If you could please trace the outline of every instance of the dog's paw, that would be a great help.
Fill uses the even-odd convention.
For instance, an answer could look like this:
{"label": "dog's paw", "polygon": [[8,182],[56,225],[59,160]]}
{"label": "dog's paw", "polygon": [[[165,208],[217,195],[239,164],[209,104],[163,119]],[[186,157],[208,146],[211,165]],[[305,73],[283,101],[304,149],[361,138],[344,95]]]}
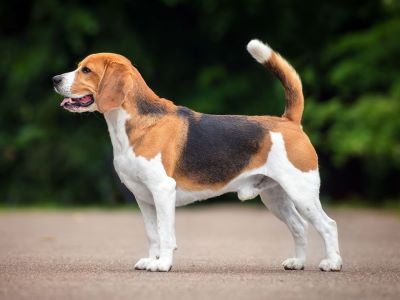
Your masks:
{"label": "dog's paw", "polygon": [[341,271],[342,267],[342,261],[340,257],[339,258],[333,259],[323,259],[319,265],[319,269],[322,271],[327,271],[325,272],[333,271],[337,271],[335,272]]}
{"label": "dog's paw", "polygon": [[159,258],[161,259],[154,260],[149,263],[146,268],[147,271],[156,272],[166,272],[170,271],[172,267],[172,263],[171,260],[167,259],[165,259]]}
{"label": "dog's paw", "polygon": [[146,270],[148,265],[153,261],[158,259],[152,258],[143,258],[141,259],[135,264],[134,268],[137,270]]}
{"label": "dog's paw", "polygon": [[282,262],[282,266],[283,266],[285,270],[304,270],[304,261],[303,259],[295,258],[289,258]]}

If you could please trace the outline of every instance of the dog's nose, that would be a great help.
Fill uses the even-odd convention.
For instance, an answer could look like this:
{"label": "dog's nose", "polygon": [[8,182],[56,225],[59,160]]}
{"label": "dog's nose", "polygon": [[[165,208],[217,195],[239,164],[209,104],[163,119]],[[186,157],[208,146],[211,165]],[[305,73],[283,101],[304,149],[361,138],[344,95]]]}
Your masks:
{"label": "dog's nose", "polygon": [[56,85],[60,84],[62,80],[62,76],[60,75],[56,75],[58,76],[54,76],[52,79],[53,84]]}

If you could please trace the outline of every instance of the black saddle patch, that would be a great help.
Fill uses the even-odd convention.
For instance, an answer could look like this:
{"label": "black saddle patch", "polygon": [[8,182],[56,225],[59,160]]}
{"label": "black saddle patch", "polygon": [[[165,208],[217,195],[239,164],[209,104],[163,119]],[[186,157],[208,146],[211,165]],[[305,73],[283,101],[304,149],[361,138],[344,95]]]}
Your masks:
{"label": "black saddle patch", "polygon": [[187,142],[183,149],[178,165],[179,170],[186,176],[193,178],[200,184],[214,184],[222,182],[226,182],[237,176],[240,172],[249,162],[252,156],[259,151],[265,132],[264,127],[257,121],[248,120],[245,116],[221,115],[214,115],[202,114],[199,119],[195,118],[193,112],[189,109],[180,106],[177,113],[180,117],[187,118],[188,122],[188,127]]}

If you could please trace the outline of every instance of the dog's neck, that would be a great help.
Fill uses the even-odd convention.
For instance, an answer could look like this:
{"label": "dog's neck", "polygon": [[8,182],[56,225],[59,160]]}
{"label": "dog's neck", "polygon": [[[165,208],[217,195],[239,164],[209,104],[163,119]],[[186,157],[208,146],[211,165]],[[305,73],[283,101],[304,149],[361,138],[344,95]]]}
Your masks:
{"label": "dog's neck", "polygon": [[126,95],[126,98],[121,107],[126,110],[132,117],[133,121],[149,117],[153,119],[159,118],[175,109],[175,105],[170,101],[166,99],[159,97],[146,83],[139,72],[133,67],[132,72],[133,87],[131,91]]}
{"label": "dog's neck", "polygon": [[160,97],[149,88],[139,73],[135,72],[133,76],[134,85],[132,91],[129,91],[124,101],[120,107],[108,112],[104,113],[114,150],[114,154],[132,146],[144,136],[148,130],[152,127],[166,115],[176,111],[176,105],[169,100]]}

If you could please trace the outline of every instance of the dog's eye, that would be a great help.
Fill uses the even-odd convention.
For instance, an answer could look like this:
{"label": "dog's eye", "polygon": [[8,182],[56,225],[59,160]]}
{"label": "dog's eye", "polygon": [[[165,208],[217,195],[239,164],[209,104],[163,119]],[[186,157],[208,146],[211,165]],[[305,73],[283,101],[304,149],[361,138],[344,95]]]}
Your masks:
{"label": "dog's eye", "polygon": [[80,70],[84,73],[87,74],[91,72],[91,70],[89,68],[85,67],[84,67]]}

